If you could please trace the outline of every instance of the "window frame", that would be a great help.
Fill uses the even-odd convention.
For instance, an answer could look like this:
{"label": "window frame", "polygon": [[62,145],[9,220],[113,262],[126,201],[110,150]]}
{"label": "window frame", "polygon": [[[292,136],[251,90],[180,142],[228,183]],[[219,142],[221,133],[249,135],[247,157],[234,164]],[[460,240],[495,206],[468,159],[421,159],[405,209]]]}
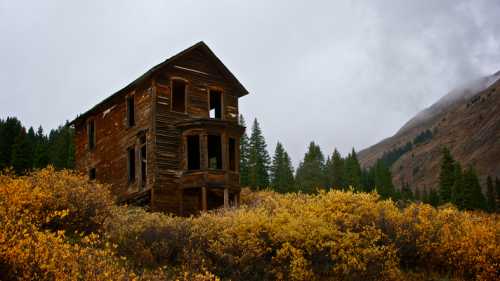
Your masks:
{"label": "window frame", "polygon": [[[208,102],[207,100],[208,117],[209,119],[220,120],[225,120],[225,116],[224,97],[224,92],[222,88],[220,87],[210,86],[212,87],[208,87]],[[212,91],[215,92],[219,92],[220,94],[220,99],[221,113],[220,111],[221,117],[219,118],[213,118],[210,116],[211,106],[210,101],[211,103],[211,97]]]}
{"label": "window frame", "polygon": [[[126,156],[127,163],[127,178],[128,184],[132,184],[136,182],[137,177],[136,166],[136,151],[135,146],[131,146],[127,148],[127,158]],[[131,163],[132,161],[132,156],[133,158],[133,163]],[[132,174],[133,171],[133,176]]]}

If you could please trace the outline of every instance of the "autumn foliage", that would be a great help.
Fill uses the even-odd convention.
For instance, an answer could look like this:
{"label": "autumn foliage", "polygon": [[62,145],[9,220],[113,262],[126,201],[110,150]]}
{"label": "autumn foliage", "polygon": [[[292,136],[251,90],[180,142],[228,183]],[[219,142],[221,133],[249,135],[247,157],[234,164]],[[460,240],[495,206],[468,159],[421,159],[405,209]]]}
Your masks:
{"label": "autumn foliage", "polygon": [[382,200],[375,194],[332,191],[313,195],[295,194],[281,195],[267,191],[255,192],[245,191],[242,195],[244,206],[238,209],[220,210],[188,218],[181,218],[158,213],[151,213],[138,208],[115,205],[107,187],[70,171],[58,171],[48,168],[20,178],[8,173],[0,174],[0,280],[272,280],[432,280],[445,277],[449,280],[499,280],[500,274],[500,220],[498,216],[477,212],[462,212],[449,205],[437,209],[425,204],[413,204],[403,207],[389,200]]}

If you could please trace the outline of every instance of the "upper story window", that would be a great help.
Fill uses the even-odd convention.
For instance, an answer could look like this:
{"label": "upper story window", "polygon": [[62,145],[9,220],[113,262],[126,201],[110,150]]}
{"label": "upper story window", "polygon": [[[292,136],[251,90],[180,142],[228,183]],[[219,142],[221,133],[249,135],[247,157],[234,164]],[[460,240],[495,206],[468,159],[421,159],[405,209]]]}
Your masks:
{"label": "upper story window", "polygon": [[88,148],[90,149],[94,149],[95,147],[96,138],[95,135],[95,121],[94,119],[90,119],[87,124],[87,128],[88,144]]}
{"label": "upper story window", "polygon": [[186,82],[182,80],[174,79],[173,81],[172,79],[171,96],[171,110],[176,112],[185,113],[186,111]]}
{"label": "upper story window", "polygon": [[135,124],[135,111],[134,96],[132,95],[128,96],[127,96],[126,100],[127,110],[127,123],[128,127],[133,127]]}
{"label": "upper story window", "polygon": [[222,119],[222,92],[217,90],[210,90],[209,93],[209,117],[212,118],[218,119]]}

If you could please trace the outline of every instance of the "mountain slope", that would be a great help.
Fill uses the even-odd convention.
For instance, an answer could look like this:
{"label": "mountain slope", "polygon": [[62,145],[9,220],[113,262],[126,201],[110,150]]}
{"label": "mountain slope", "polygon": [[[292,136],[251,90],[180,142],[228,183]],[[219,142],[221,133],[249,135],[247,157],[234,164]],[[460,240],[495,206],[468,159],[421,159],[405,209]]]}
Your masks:
{"label": "mountain slope", "polygon": [[401,155],[392,165],[393,181],[396,186],[401,186],[403,182],[409,183],[412,188],[429,188],[437,186],[442,146],[447,146],[451,151],[454,157],[465,166],[470,164],[474,165],[483,180],[488,175],[500,177],[500,71],[493,75],[477,80],[465,86],[450,92],[433,105],[419,113],[405,124],[395,135],[359,152],[359,158],[362,166],[367,167],[372,165],[387,152],[400,148],[409,142],[415,143],[416,137],[423,132],[429,130],[433,136],[413,145],[412,149]]}

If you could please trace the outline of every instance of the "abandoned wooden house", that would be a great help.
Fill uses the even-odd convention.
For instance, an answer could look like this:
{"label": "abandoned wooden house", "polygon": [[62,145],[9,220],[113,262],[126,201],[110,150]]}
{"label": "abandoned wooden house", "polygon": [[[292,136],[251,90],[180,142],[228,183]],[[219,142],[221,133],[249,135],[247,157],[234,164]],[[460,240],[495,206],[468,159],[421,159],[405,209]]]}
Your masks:
{"label": "abandoned wooden house", "polygon": [[88,174],[90,178],[109,184],[118,201],[149,206],[152,210],[187,215],[214,208],[238,205],[240,192],[239,177],[239,142],[245,128],[238,124],[238,99],[249,93],[244,87],[216,56],[205,43],[199,42],[149,70],[143,75],[72,121],[75,131],[76,168]]}

